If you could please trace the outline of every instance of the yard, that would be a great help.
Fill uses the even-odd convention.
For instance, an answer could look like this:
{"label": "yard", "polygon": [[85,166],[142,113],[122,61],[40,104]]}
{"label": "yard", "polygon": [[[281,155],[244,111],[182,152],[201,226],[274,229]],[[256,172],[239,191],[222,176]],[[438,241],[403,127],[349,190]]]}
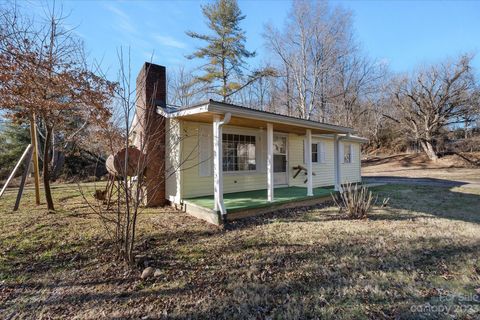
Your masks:
{"label": "yard", "polygon": [[11,213],[15,194],[10,192],[0,201],[0,318],[143,318],[187,318],[264,319],[291,318],[362,319],[449,318],[474,319],[480,317],[480,303],[476,292],[480,293],[480,189],[469,186],[445,187],[393,185],[378,187],[379,198],[390,197],[389,208],[376,208],[370,219],[361,221],[344,220],[333,207],[291,211],[235,222],[224,230],[173,210],[148,209],[141,215],[138,248],[140,259],[161,270],[157,276],[144,281],[139,277],[144,265],[132,271],[115,262],[107,251],[110,243],[97,219],[83,203],[76,185],[54,185],[54,195],[61,208],[56,214],[47,214],[45,209],[35,208],[32,190],[27,192],[19,212]]}

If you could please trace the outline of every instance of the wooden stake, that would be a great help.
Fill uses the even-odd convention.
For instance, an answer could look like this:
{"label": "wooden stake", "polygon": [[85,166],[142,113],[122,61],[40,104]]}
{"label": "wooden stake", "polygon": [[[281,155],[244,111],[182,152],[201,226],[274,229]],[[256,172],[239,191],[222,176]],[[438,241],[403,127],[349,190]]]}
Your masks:
{"label": "wooden stake", "polygon": [[32,113],[30,119],[30,128],[31,140],[33,147],[33,168],[34,172],[35,190],[36,205],[40,205],[40,187],[39,183],[40,179],[39,174],[38,151],[37,140],[36,126],[35,115],[36,114]]}
{"label": "wooden stake", "polygon": [[0,197],[2,196],[11,180],[14,176],[20,165],[23,161],[29,151],[32,146],[33,145],[29,144],[22,155],[20,159],[15,166],[0,192]]}
{"label": "wooden stake", "polygon": [[29,173],[31,166],[32,159],[33,153],[31,148],[28,153],[26,164],[26,167],[22,175],[22,177],[21,181],[16,200],[13,210],[13,211],[17,211],[19,207],[20,202],[23,192],[26,181],[26,179]]}

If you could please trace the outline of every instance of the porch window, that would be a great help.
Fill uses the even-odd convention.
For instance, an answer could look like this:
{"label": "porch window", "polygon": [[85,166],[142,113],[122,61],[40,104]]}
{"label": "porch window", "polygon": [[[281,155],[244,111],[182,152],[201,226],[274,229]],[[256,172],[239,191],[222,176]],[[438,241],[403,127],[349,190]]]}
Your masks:
{"label": "porch window", "polygon": [[350,144],[344,144],[344,163],[351,163],[352,145]]}
{"label": "porch window", "polygon": [[228,134],[222,134],[223,160],[223,171],[227,172],[244,171],[256,171],[256,137],[248,135]]}
{"label": "porch window", "polygon": [[[322,149],[323,144],[319,143],[312,143],[311,151],[312,153],[311,160],[312,158],[312,163],[323,163],[325,155],[324,148]],[[302,163],[306,164],[306,140],[304,140],[303,151],[304,158]]]}
{"label": "porch window", "polygon": [[315,142],[313,145],[312,143],[312,162],[315,163],[319,162],[318,159],[318,146]]}

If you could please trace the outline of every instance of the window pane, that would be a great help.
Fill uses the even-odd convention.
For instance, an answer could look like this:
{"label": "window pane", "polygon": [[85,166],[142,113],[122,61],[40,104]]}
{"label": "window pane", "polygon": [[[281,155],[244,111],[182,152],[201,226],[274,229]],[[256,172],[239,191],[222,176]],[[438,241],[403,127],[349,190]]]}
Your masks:
{"label": "window pane", "polygon": [[351,156],[350,151],[351,149],[350,144],[344,144],[344,163],[350,163],[351,161]]}
{"label": "window pane", "polygon": [[274,172],[286,172],[286,156],[284,155],[280,155],[274,154]]}
{"label": "window pane", "polygon": [[223,144],[223,167],[224,171],[243,171],[256,170],[255,141],[255,136],[251,136],[231,134],[222,134]]}
{"label": "window pane", "polygon": [[276,154],[285,154],[286,152],[286,137],[280,136],[275,136],[274,134],[273,147],[273,152]]}
{"label": "window pane", "polygon": [[318,162],[318,145],[316,144],[312,144],[312,162]]}

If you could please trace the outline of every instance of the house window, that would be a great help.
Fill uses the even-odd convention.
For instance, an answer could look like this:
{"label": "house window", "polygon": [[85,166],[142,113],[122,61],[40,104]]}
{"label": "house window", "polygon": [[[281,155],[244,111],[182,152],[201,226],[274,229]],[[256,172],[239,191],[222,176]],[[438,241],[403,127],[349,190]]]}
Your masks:
{"label": "house window", "polygon": [[311,159],[312,157],[312,162],[316,163],[319,162],[318,159],[318,145],[316,144],[312,144],[312,155]]}
{"label": "house window", "polygon": [[351,163],[351,155],[352,145],[350,144],[344,144],[344,163]]}
{"label": "house window", "polygon": [[[325,146],[323,142],[318,142],[320,143],[314,143],[313,142],[311,151],[312,153],[312,163],[325,163]],[[304,140],[303,150],[304,160],[303,162],[306,164],[306,153],[305,149],[306,143]]]}
{"label": "house window", "polygon": [[222,134],[223,162],[223,169],[225,172],[246,171],[252,171],[256,170],[256,137],[254,136],[233,134]]}

